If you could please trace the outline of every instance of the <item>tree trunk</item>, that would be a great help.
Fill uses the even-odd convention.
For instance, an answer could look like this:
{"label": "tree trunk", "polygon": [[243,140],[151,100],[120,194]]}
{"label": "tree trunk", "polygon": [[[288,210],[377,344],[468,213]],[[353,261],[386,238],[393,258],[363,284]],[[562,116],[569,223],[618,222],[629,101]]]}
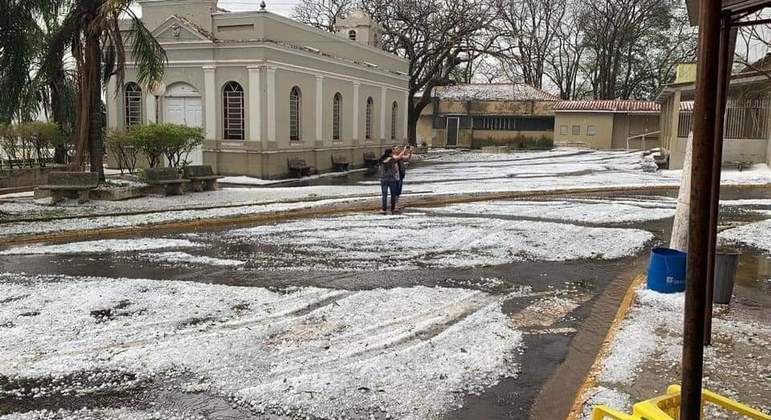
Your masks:
{"label": "tree trunk", "polygon": [[[64,91],[66,81],[63,68],[58,68],[49,84],[51,95],[51,104],[53,121],[56,123],[62,136],[68,134],[66,129],[69,125],[69,119],[65,112],[64,105]],[[54,162],[58,164],[65,164],[67,159],[67,145],[71,140],[63,138],[61,143],[55,145],[54,158]]]}
{"label": "tree trunk", "polygon": [[419,114],[413,107],[409,107],[408,114],[408,143],[411,145],[417,145],[417,123],[419,118]]}
{"label": "tree trunk", "polygon": [[88,140],[90,164],[90,171],[97,173],[100,181],[105,181],[103,159],[104,155],[103,146],[103,121],[101,109],[101,78],[99,36],[89,35],[86,41],[86,66],[89,70],[89,77],[87,81],[89,87],[88,94],[90,94],[90,105],[88,110],[89,120]]}

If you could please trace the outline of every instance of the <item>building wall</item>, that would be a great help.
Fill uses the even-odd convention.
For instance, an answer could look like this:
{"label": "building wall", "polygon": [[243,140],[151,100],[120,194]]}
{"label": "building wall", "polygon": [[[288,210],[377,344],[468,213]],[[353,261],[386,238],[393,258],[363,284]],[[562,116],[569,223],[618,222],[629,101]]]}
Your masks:
{"label": "building wall", "polygon": [[549,139],[553,139],[553,131],[538,131],[516,130],[483,130],[475,129],[473,132],[473,140],[485,140],[489,139],[494,140],[511,140],[518,139],[523,137],[529,139],[539,139],[544,138]]}
{"label": "building wall", "polygon": [[[616,113],[614,116],[613,131],[611,149],[627,149],[627,139],[631,137],[649,133],[656,133],[659,129],[659,114],[628,114]],[[653,134],[650,136],[646,136],[645,147],[647,149],[659,146],[658,134]],[[642,142],[639,137],[629,141],[629,148],[638,149],[642,148]]]}
{"label": "building wall", "polygon": [[[439,117],[456,116],[474,117],[497,116],[553,116],[553,108],[556,101],[473,101],[439,100],[436,112]],[[524,136],[529,139],[552,138],[554,134],[550,131],[506,130],[490,130],[474,129],[460,127],[456,147],[471,147],[473,140],[510,140]],[[440,127],[434,128],[433,117],[433,104],[429,104],[422,112],[417,125],[418,142],[425,141],[435,147],[446,147],[447,129]]]}
{"label": "building wall", "polygon": [[[563,112],[555,111],[554,140],[555,144],[566,145],[579,145],[601,150],[610,149],[612,145],[613,130],[614,120],[613,113],[606,112],[602,113],[594,112]],[[590,126],[594,126],[596,131],[594,135],[587,135],[587,128]],[[579,135],[573,135],[573,126],[579,126]],[[567,127],[567,133],[566,135],[561,127]]]}
{"label": "building wall", "polygon": [[[222,174],[244,174],[267,177],[277,177],[288,173],[287,162],[288,157],[300,157],[321,171],[332,169],[331,154],[336,153],[347,155],[353,164],[362,163],[365,150],[379,153],[384,144],[403,143],[406,135],[408,75],[398,73],[408,68],[405,61],[387,53],[333,34],[327,34],[290,20],[267,13],[214,14],[213,30],[239,38],[250,32],[264,36],[263,40],[214,43],[201,37],[189,24],[176,18],[160,18],[161,12],[176,13],[183,3],[170,0],[152,4],[176,4],[175,8],[149,7],[157,13],[147,17],[157,28],[155,34],[166,50],[169,59],[164,82],[168,88],[177,82],[185,82],[200,92],[202,111],[201,123],[206,133],[202,157]],[[244,140],[223,140],[223,87],[230,81],[238,82],[244,90]],[[107,101],[108,127],[124,128],[124,97],[114,78],[109,81]],[[302,91],[301,116],[301,140],[296,142],[289,140],[289,94],[294,85]],[[338,91],[342,96],[341,139],[332,142],[333,97]],[[142,98],[142,123],[155,122],[156,100],[144,87]],[[318,43],[329,55],[271,41],[271,36],[290,42]],[[373,97],[372,139],[365,139],[367,97]],[[394,101],[398,107],[395,134],[391,134],[391,114]],[[132,63],[127,63],[126,82],[136,81],[136,72]],[[158,99],[159,121],[164,121],[165,96]],[[206,12],[199,16],[194,13],[185,17],[197,21],[211,15]],[[171,29],[173,24],[177,27],[176,36]]]}
{"label": "building wall", "polygon": [[[769,162],[769,150],[771,141],[764,139],[724,139],[722,160],[723,164],[730,164],[738,162],[763,163]],[[678,137],[670,152],[669,169],[682,169],[686,150],[687,138]]]}

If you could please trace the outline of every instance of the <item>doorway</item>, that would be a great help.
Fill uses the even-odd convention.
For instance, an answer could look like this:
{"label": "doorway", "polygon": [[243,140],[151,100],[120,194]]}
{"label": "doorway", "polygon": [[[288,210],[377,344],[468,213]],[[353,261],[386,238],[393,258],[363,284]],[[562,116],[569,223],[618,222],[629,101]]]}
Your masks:
{"label": "doorway", "polygon": [[[200,93],[192,86],[185,83],[175,83],[169,87],[164,98],[164,122],[183,125],[190,127],[202,127],[202,107]],[[199,146],[192,150],[187,159],[191,165],[199,165],[203,163],[202,148]]]}
{"label": "doorway", "polygon": [[446,145],[449,146],[453,146],[457,145],[459,124],[459,117],[448,117],[447,120]]}

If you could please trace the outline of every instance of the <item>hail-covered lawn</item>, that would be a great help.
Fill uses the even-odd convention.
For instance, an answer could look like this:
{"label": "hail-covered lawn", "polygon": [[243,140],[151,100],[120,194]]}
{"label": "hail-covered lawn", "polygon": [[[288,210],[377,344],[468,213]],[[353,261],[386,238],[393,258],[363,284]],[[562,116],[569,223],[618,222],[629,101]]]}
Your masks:
{"label": "hail-covered lawn", "polygon": [[565,199],[533,201],[525,200],[508,200],[455,204],[441,207],[422,209],[434,214],[449,215],[483,215],[517,217],[597,224],[607,224],[641,222],[665,219],[673,216],[676,205],[676,199],[660,196],[627,196],[612,198],[569,198]]}
{"label": "hail-covered lawn", "polygon": [[[377,200],[380,190],[377,180],[371,179],[333,185],[287,186],[273,185],[268,181],[235,177],[231,181],[255,186],[167,197],[150,197],[120,201],[93,201],[85,204],[53,207],[46,205],[46,200],[35,200],[27,195],[1,195],[0,197],[0,237],[74,230],[132,226],[192,220],[198,220],[267,212],[273,213],[313,206],[328,205],[351,200]],[[678,186],[681,171],[645,172],[650,163],[640,152],[614,151],[595,151],[565,148],[559,148],[551,151],[496,154],[439,150],[415,158],[416,164],[409,167],[404,190],[405,194],[412,197],[451,194],[471,194],[485,192],[552,191],[601,187],[619,187]],[[766,165],[756,165],[743,171],[723,170],[724,183],[730,185],[771,183],[771,171]],[[42,221],[12,222],[26,218],[47,219],[53,217],[61,218],[51,222]]]}
{"label": "hail-covered lawn", "polygon": [[249,258],[257,267],[300,270],[383,270],[486,266],[525,261],[559,261],[583,259],[615,259],[636,254],[653,239],[653,234],[644,230],[580,226],[560,223],[529,221],[515,221],[495,218],[432,216],[421,213],[414,213],[401,217],[393,217],[364,214],[325,218],[307,219],[234,230],[219,236],[232,243],[252,245],[255,251]]}
{"label": "hail-covered lawn", "polygon": [[86,395],[141,388],[149,383],[170,382],[182,392],[205,393],[231,399],[240,407],[258,413],[287,414],[325,418],[366,418],[371,415],[418,419],[438,417],[461,404],[463,395],[480,391],[518,373],[518,351],[523,337],[500,308],[506,296],[458,288],[419,287],[349,291],[306,287],[281,290],[134,279],[86,278],[57,276],[39,277],[2,273],[0,281],[0,377],[13,380],[0,390],[0,395],[41,399],[49,396]]}

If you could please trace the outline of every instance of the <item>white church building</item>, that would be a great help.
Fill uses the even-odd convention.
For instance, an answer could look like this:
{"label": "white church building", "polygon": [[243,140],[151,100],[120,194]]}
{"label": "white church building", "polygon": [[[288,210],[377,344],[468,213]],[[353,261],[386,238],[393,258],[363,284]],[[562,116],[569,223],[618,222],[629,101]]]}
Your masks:
{"label": "white church building", "polygon": [[321,172],[332,168],[332,156],[342,155],[355,165],[362,164],[365,152],[379,153],[385,145],[405,142],[407,121],[408,62],[378,48],[378,29],[364,13],[357,11],[339,22],[337,34],[325,32],[268,11],[229,12],[218,8],[216,0],[140,0],[143,21],[167,52],[168,60],[164,83],[153,91],[137,84],[133,63],[127,63],[126,78],[120,94],[115,95],[115,77],[108,83],[107,108],[107,128],[121,128],[136,124],[159,121],[204,127],[206,139],[201,149],[193,152],[190,158],[194,163],[210,164],[218,174],[274,178],[287,175],[289,159],[302,159]]}

